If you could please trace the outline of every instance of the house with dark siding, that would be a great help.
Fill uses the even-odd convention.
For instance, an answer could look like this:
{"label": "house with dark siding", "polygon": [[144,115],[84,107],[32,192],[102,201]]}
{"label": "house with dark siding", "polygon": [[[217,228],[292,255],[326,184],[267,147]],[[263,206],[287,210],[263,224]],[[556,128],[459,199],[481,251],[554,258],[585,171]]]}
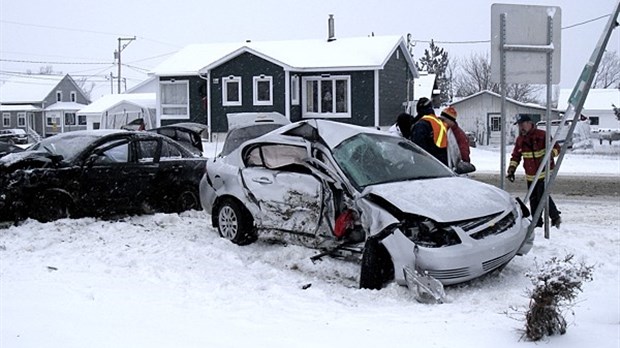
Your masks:
{"label": "house with dark siding", "polygon": [[159,80],[157,95],[157,115],[161,125],[190,121],[209,125],[211,132],[227,132],[227,113],[252,112],[280,112],[293,122],[309,118],[321,118],[370,127],[383,127],[391,125],[399,114],[413,101],[414,80],[418,74],[404,38],[399,36],[370,36],[355,38],[331,38],[327,40],[307,40],[233,43],[192,45],[186,47],[153,69],[151,74]]}
{"label": "house with dark siding", "polygon": [[0,111],[2,118],[0,129],[20,128],[25,130],[30,136],[30,142],[42,137],[48,136],[63,132],[86,129],[86,119],[77,116],[77,112],[91,102],[70,75],[46,75],[32,74],[12,77],[0,86]]}

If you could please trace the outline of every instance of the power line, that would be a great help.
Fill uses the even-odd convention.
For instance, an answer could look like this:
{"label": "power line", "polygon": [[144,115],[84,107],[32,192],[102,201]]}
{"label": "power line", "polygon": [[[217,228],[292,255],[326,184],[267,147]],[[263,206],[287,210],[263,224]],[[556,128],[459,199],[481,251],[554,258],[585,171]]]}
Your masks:
{"label": "power line", "polygon": [[120,34],[115,33],[98,31],[83,29],[78,29],[65,27],[33,24],[20,22],[4,20],[0,20],[0,22],[10,24],[25,26],[42,28],[49,29],[61,30],[79,32],[83,32],[104,35],[122,36]]}
{"label": "power line", "polygon": [[[123,34],[109,32],[99,31],[80,29],[65,27],[34,24],[19,22],[16,21],[0,20],[1,23],[33,27],[48,29],[62,30],[67,31],[98,34],[100,35],[121,36],[126,36]],[[169,43],[153,39],[142,37],[141,36],[137,38],[139,38],[146,41],[150,41],[165,45],[176,47],[181,47],[176,44]]]}
{"label": "power line", "polygon": [[591,19],[568,26],[562,27],[562,30],[571,28],[583,25],[599,20],[610,16],[610,14],[606,14],[608,15],[603,15],[596,18]]}
{"label": "power line", "polygon": [[175,53],[177,53],[177,51],[172,51],[174,52],[170,52],[155,56],[144,58],[132,61],[129,63],[135,63],[144,61],[148,60],[155,59],[171,55]]}
{"label": "power line", "polygon": [[[12,76],[18,76],[35,79],[39,79],[43,80],[47,78],[43,77],[44,76],[49,76],[51,75],[35,74],[24,72],[14,71],[0,70],[0,74],[2,74]],[[72,77],[104,77],[107,75],[100,75],[99,73],[95,74],[85,75],[87,74],[80,74],[70,73],[68,74]]]}
{"label": "power line", "polygon": [[42,61],[22,60],[4,59],[0,59],[0,61],[9,62],[23,63],[36,64],[43,64],[76,65],[108,65],[111,63],[107,62],[70,62],[48,61]]}
{"label": "power line", "polygon": [[[477,40],[455,41],[446,41],[432,40],[434,42],[438,44],[481,44],[490,43],[491,40]],[[569,29],[587,24],[609,17],[612,14],[607,14],[594,18],[590,19],[570,25],[562,27],[561,30]],[[430,43],[431,40],[412,40],[415,42],[426,43]]]}

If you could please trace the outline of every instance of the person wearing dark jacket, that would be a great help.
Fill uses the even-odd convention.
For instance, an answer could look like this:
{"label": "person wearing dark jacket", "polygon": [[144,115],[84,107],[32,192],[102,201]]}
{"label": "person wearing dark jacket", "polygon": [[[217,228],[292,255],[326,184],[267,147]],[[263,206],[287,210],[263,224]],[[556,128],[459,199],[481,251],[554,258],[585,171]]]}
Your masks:
{"label": "person wearing dark jacket", "polygon": [[[516,169],[523,157],[523,166],[525,171],[528,190],[533,183],[535,186],[530,199],[530,208],[533,214],[536,210],[544,193],[545,185],[544,181],[546,173],[544,168],[538,178],[534,177],[546,153],[546,132],[537,128],[528,115],[520,115],[516,123],[519,127],[519,135],[516,140],[507,172],[507,178],[513,183]],[[551,225],[559,229],[561,221],[560,213],[550,195],[548,198],[549,206],[549,215],[551,219]],[[554,158],[560,153],[560,148],[558,144],[554,143],[550,160],[550,170],[554,170]],[[542,216],[537,222],[536,226],[540,228],[543,224]]]}
{"label": "person wearing dark jacket", "polygon": [[390,128],[390,132],[401,136],[408,139],[410,138],[411,131],[414,121],[414,116],[407,113],[402,113],[398,115],[396,123]]}
{"label": "person wearing dark jacket", "polygon": [[411,140],[443,163],[448,166],[447,141],[447,128],[443,121],[436,116],[433,109],[432,104],[428,98],[420,98],[416,107],[418,114],[415,118],[419,119],[414,123],[411,136]]}

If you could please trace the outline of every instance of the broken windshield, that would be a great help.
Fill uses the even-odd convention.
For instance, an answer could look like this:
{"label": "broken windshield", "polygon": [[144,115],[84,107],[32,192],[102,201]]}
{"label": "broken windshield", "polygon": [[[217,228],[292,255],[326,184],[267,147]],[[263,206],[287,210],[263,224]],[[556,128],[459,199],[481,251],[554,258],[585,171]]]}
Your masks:
{"label": "broken windshield", "polygon": [[334,149],[333,154],[336,161],[343,171],[356,187],[361,188],[371,185],[402,181],[454,176],[453,172],[434,158],[409,141],[402,138],[387,135],[377,134],[361,133],[344,141]]}
{"label": "broken windshield", "polygon": [[86,146],[102,136],[102,134],[86,134],[81,133],[75,135],[71,134],[67,134],[63,136],[56,136],[47,138],[29,148],[29,150],[44,150],[52,154],[58,155],[62,155],[65,160],[70,161],[82,151]]}

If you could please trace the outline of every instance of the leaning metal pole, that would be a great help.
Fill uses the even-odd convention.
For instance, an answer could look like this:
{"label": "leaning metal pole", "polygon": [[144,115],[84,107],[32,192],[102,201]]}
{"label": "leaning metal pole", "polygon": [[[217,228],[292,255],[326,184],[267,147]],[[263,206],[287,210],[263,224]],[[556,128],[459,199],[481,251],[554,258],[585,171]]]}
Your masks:
{"label": "leaning metal pole", "polygon": [[[611,14],[607,24],[588,62],[586,63],[569,99],[569,103],[566,111],[563,120],[569,119],[573,120],[569,130],[567,139],[571,138],[577,122],[588,94],[604,52],[612,32],[618,25],[617,18],[620,11],[620,0],[616,5],[614,10]],[[549,175],[549,185],[545,187],[541,201],[547,199],[562,162],[569,143],[565,141],[562,147],[554,170]],[[539,204],[538,208],[533,214],[533,219],[540,217],[543,206]],[[551,151],[547,151],[541,165],[546,164],[551,155]],[[535,227],[535,223],[531,223],[528,229],[528,236],[532,233]],[[539,175],[542,168],[539,169],[536,175]]]}

